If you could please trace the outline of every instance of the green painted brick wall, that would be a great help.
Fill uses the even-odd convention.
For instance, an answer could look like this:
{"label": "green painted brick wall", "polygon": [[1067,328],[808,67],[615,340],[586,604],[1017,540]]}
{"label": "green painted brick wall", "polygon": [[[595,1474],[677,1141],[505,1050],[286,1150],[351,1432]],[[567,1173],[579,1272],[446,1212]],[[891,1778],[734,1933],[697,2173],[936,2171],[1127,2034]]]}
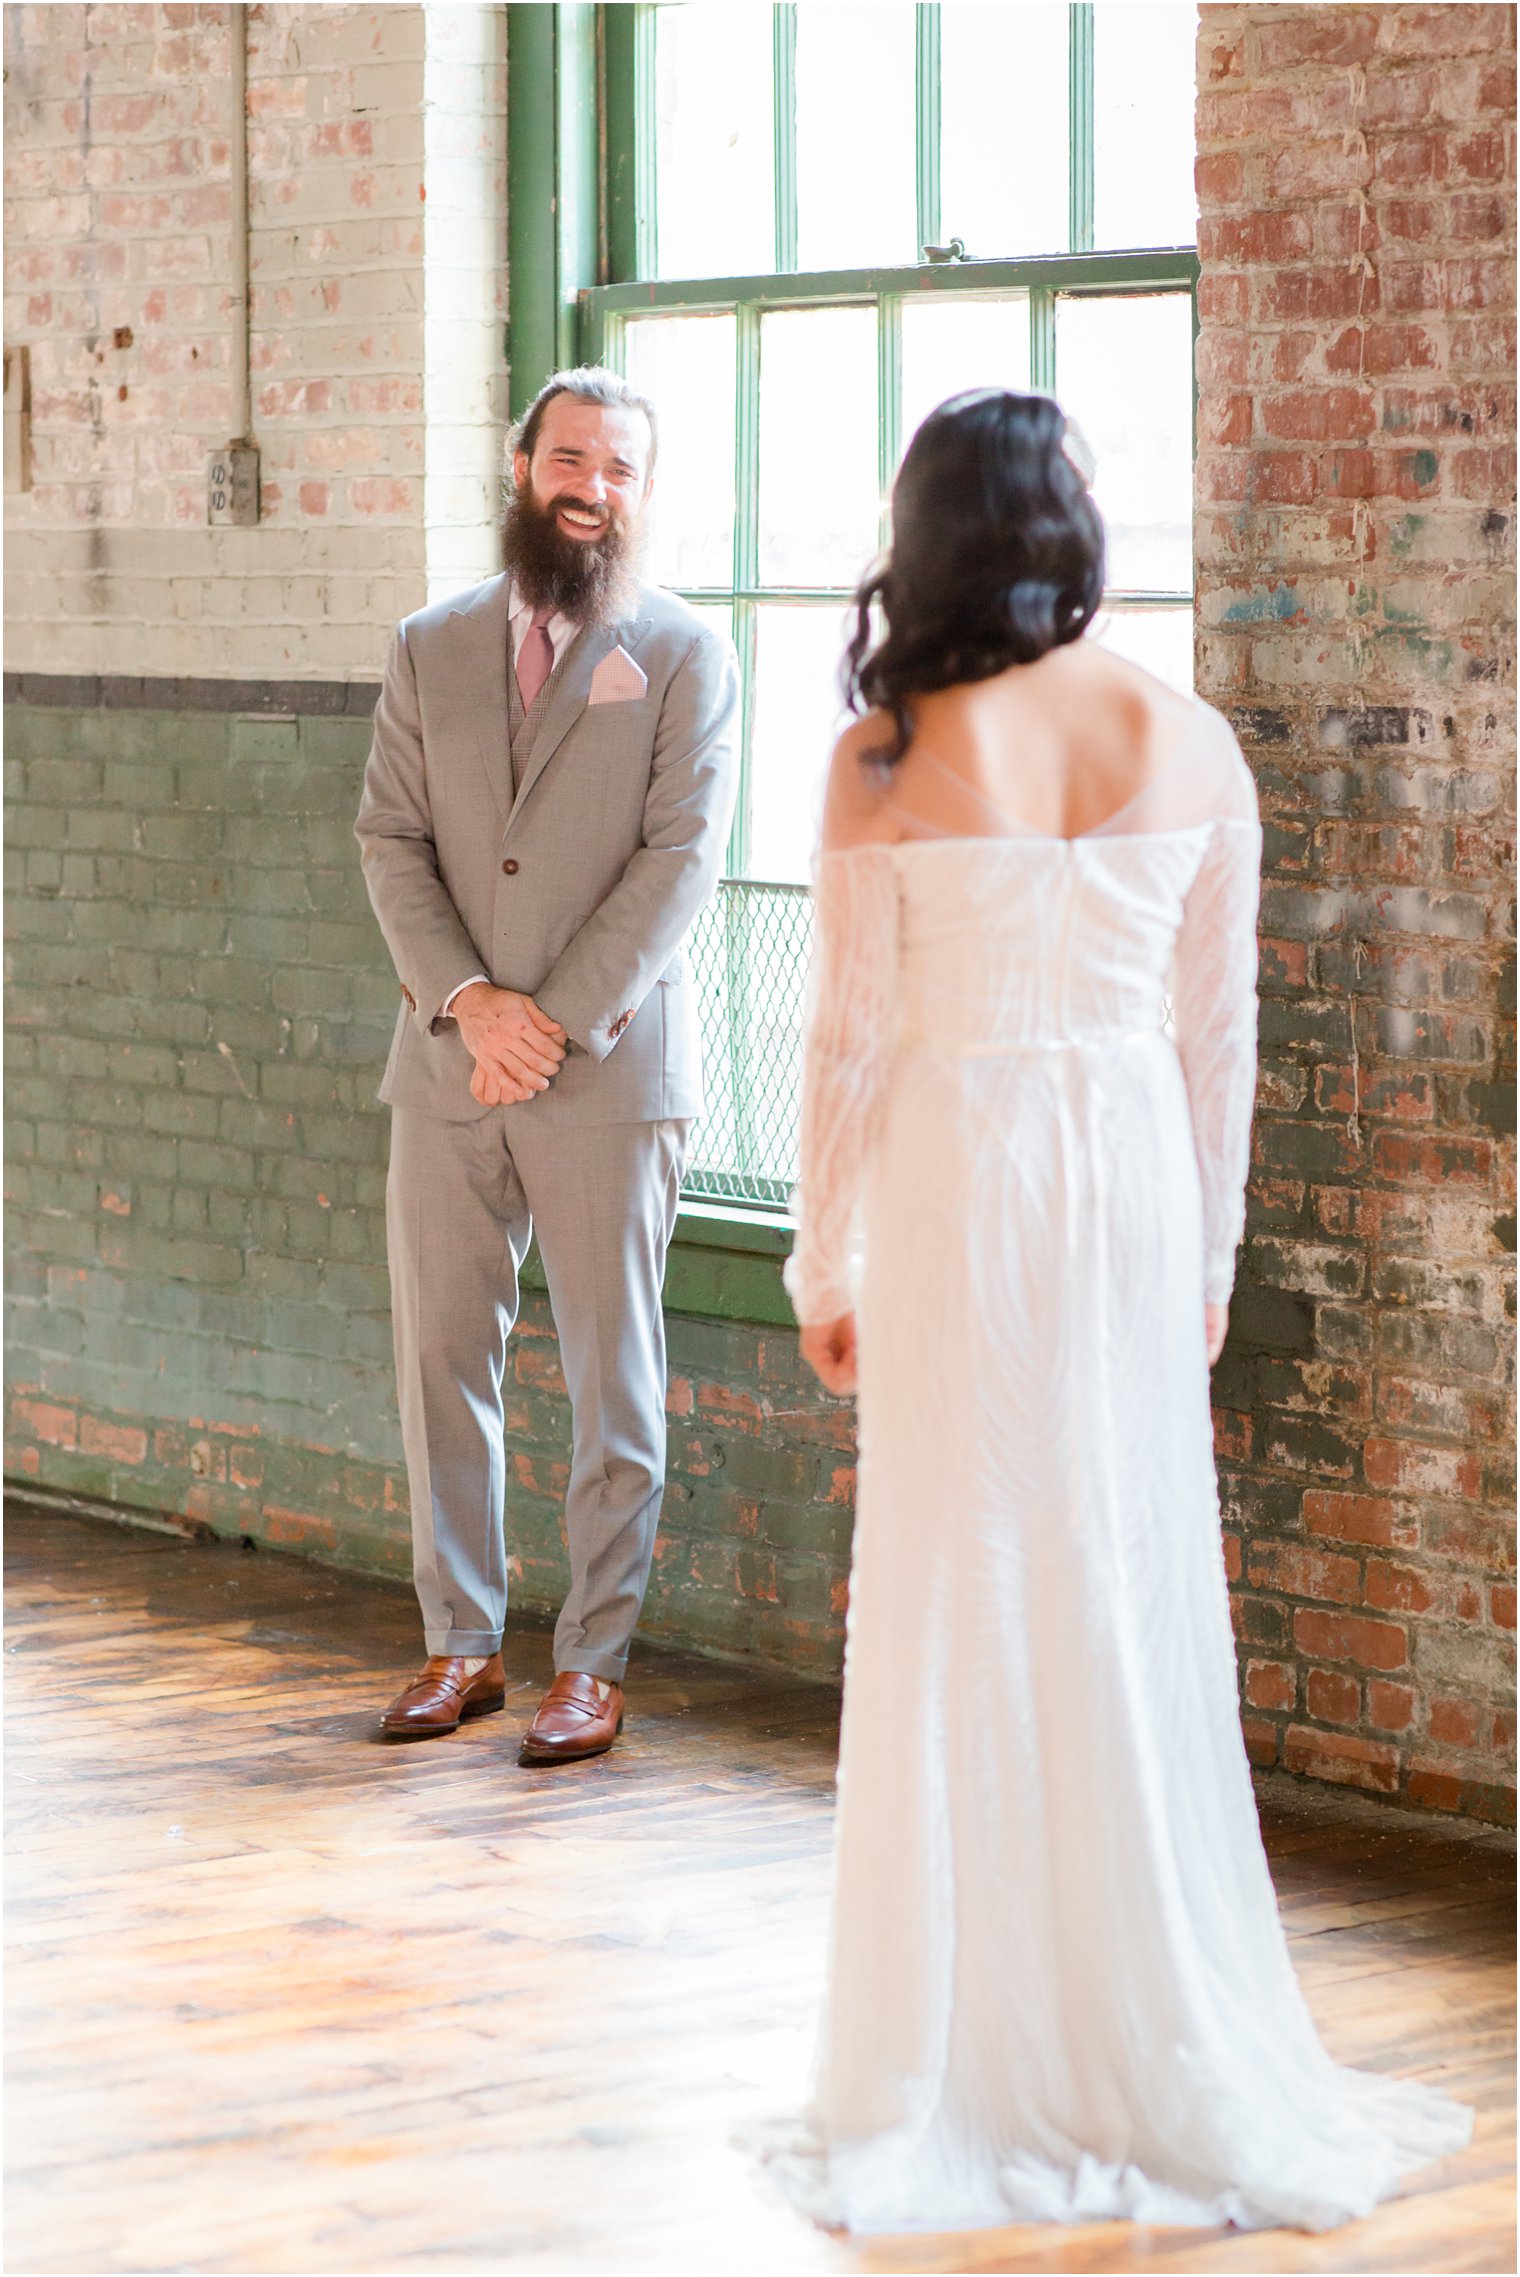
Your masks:
{"label": "green painted brick wall", "polygon": [[[373,1098],[394,1018],[397,988],[363,889],[351,827],[370,733],[365,719],[18,705],[8,706],[7,1469],[12,1475],[401,1576],[410,1571],[406,1497],[392,1371],[383,1228],[387,1117]],[[774,1316],[772,1326],[672,1313],[670,1487],[644,1627],[651,1633],[829,1675],[838,1668],[853,1489],[851,1411],[826,1400],[801,1370],[771,1257],[725,1253],[707,1243],[672,1259],[681,1303]],[[519,1603],[555,1606],[566,1579],[560,1517],[570,1423],[546,1297],[527,1287],[509,1376],[510,1546]]]}

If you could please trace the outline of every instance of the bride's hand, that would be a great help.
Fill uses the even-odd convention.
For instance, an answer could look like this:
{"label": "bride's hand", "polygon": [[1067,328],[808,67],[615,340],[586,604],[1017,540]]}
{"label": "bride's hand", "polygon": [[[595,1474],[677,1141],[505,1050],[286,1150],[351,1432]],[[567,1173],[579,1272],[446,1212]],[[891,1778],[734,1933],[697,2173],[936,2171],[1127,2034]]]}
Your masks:
{"label": "bride's hand", "polygon": [[830,1321],[810,1324],[800,1329],[801,1354],[831,1393],[842,1396],[853,1393],[856,1389],[857,1367],[855,1319],[851,1312]]}
{"label": "bride's hand", "polygon": [[1208,1363],[1211,1368],[1218,1359],[1225,1341],[1229,1323],[1229,1307],[1227,1303],[1205,1303],[1205,1320]]}

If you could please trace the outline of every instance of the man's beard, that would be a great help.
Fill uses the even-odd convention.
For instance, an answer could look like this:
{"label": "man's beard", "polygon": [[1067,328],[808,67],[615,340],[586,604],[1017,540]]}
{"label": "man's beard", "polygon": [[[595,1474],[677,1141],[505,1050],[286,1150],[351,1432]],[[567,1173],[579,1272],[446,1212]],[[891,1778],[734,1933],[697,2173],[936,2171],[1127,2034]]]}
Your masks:
{"label": "man's beard", "polygon": [[515,488],[507,497],[502,530],[503,563],[532,607],[549,608],[582,624],[609,624],[630,613],[635,598],[642,536],[639,522],[625,523],[611,510],[605,532],[593,541],[568,538],[557,525],[556,512],[560,505],[579,506],[591,513],[596,509],[564,493],[546,508],[539,504],[526,484]]}

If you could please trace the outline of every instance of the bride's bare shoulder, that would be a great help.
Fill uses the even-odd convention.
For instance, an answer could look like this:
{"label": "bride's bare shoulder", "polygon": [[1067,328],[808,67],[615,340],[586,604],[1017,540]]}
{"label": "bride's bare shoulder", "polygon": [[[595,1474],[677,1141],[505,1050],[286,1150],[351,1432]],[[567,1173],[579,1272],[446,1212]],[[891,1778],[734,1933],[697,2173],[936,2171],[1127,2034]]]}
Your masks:
{"label": "bride's bare shoulder", "polygon": [[828,853],[872,843],[891,843],[902,833],[891,804],[892,769],[882,757],[892,746],[893,734],[891,718],[879,711],[870,711],[849,723],[837,740],[830,763],[823,814],[822,851]]}
{"label": "bride's bare shoulder", "polygon": [[1070,657],[1070,670],[1081,677],[1090,693],[1107,698],[1119,713],[1143,732],[1149,727],[1164,734],[1168,726],[1182,724],[1197,707],[1191,695],[1167,682],[1143,666],[1108,649],[1089,635],[1063,654]]}
{"label": "bride's bare shoulder", "polygon": [[1256,820],[1257,808],[1254,780],[1228,716],[1204,698],[1165,682],[1129,660],[1109,657],[1103,661],[1112,687],[1134,705],[1134,722],[1139,739],[1152,752],[1151,775],[1158,791],[1168,790],[1181,807],[1220,819]]}

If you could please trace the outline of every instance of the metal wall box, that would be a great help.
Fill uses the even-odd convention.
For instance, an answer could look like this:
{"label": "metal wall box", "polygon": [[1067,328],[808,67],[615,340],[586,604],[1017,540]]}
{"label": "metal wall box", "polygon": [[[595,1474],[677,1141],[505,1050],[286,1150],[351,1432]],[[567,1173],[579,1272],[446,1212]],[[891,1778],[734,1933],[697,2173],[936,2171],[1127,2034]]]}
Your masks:
{"label": "metal wall box", "polygon": [[208,523],[213,526],[257,526],[260,516],[259,451],[255,445],[235,444],[213,453],[208,465]]}

